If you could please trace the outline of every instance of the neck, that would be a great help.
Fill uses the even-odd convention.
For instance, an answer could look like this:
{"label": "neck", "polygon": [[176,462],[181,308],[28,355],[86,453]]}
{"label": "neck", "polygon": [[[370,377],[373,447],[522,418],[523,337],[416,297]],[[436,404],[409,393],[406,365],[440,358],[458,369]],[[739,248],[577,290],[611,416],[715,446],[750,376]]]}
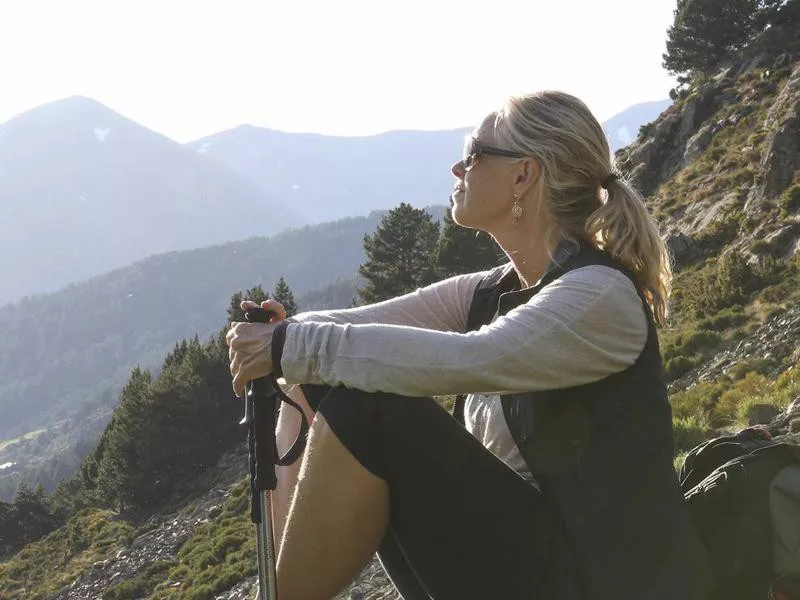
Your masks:
{"label": "neck", "polygon": [[534,228],[526,227],[524,223],[520,223],[518,227],[514,227],[502,232],[492,234],[512,263],[517,273],[523,288],[531,287],[541,279],[551,260],[551,256],[544,242],[545,233]]}

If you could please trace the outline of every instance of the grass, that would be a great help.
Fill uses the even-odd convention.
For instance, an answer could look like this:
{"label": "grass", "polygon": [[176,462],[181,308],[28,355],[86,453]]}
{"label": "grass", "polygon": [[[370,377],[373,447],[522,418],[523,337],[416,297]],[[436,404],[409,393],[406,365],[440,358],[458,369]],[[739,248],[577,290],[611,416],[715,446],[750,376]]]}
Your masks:
{"label": "grass", "polygon": [[[771,404],[782,412],[800,392],[800,368],[797,364],[785,371],[773,381],[758,371],[764,367],[757,358],[741,363],[728,374],[712,382],[706,381],[700,382],[685,390],[674,393],[670,398],[673,410],[674,417],[680,431],[676,430],[676,434],[684,439],[693,434],[698,429],[713,432],[718,429],[739,429],[747,427],[750,409],[756,404]],[[684,446],[677,450],[686,450]]]}
{"label": "grass", "polygon": [[33,439],[37,437],[42,433],[46,431],[44,428],[33,431],[27,433],[23,435],[13,439],[0,442],[0,451],[4,450],[9,446],[22,441],[29,440]]}
{"label": "grass", "polygon": [[150,593],[150,600],[208,600],[246,578],[257,573],[254,527],[249,518],[249,479],[244,479],[233,487],[230,497],[211,521],[200,526],[181,548],[175,561]]}
{"label": "grass", "polygon": [[67,524],[37,542],[31,543],[5,563],[0,563],[0,597],[6,600],[40,600],[66,586],[90,569],[92,564],[111,556],[119,549],[129,544],[133,540],[134,529],[130,524],[120,519],[110,510],[84,509],[70,518]]}

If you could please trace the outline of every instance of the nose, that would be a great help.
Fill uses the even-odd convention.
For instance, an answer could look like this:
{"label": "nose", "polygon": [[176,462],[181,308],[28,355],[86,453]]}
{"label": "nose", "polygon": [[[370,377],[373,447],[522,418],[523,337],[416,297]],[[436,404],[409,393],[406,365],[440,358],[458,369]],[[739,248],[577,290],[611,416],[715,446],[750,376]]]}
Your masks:
{"label": "nose", "polygon": [[465,172],[464,163],[463,165],[463,160],[459,160],[451,166],[451,171],[453,175],[459,179],[463,179]]}

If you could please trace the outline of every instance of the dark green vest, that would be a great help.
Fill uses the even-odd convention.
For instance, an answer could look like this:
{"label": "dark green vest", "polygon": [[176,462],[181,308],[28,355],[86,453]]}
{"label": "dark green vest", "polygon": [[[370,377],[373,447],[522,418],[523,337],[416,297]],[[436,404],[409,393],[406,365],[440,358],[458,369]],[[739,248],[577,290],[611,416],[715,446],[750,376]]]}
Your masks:
{"label": "dark green vest", "polygon": [[[550,391],[502,395],[501,402],[510,431],[568,540],[578,577],[586,600],[697,600],[708,597],[710,578],[706,554],[693,528],[673,468],[672,423],[656,329],[648,309],[649,334],[643,352],[631,367],[594,383]],[[508,265],[494,269],[477,288],[470,309],[468,326],[471,331],[491,322],[497,310],[501,316],[532,298],[544,286],[571,270],[589,265],[605,265],[618,270],[635,282],[631,273],[587,243],[561,246],[544,277],[537,286],[520,291],[517,273]],[[463,397],[456,403],[455,416],[463,423]]]}

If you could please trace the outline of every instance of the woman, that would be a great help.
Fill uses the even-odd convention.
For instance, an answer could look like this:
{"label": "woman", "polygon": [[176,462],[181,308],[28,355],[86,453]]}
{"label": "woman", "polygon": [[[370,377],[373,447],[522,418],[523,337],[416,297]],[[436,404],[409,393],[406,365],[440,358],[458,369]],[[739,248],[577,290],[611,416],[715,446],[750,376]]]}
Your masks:
{"label": "woman", "polygon": [[[671,274],[667,250],[639,195],[615,174],[603,129],[581,101],[561,92],[545,92],[509,99],[503,108],[487,116],[467,142],[463,159],[454,165],[453,219],[462,226],[489,232],[507,254],[510,263],[494,270],[455,277],[392,300],[360,308],[304,314],[269,325],[236,323],[228,334],[234,390],[240,397],[248,380],[273,372],[300,386],[316,414],[297,483],[286,523],[281,515],[276,529],[283,532],[277,568],[280,600],[330,598],[352,580],[375,550],[405,598],[690,599],[706,597],[708,583],[706,558],[685,511],[672,465],[671,415],[663,379],[655,324],[665,322]],[[469,394],[456,410],[465,427],[441,410],[429,395]],[[284,316],[280,306],[268,301],[264,306]]]}

